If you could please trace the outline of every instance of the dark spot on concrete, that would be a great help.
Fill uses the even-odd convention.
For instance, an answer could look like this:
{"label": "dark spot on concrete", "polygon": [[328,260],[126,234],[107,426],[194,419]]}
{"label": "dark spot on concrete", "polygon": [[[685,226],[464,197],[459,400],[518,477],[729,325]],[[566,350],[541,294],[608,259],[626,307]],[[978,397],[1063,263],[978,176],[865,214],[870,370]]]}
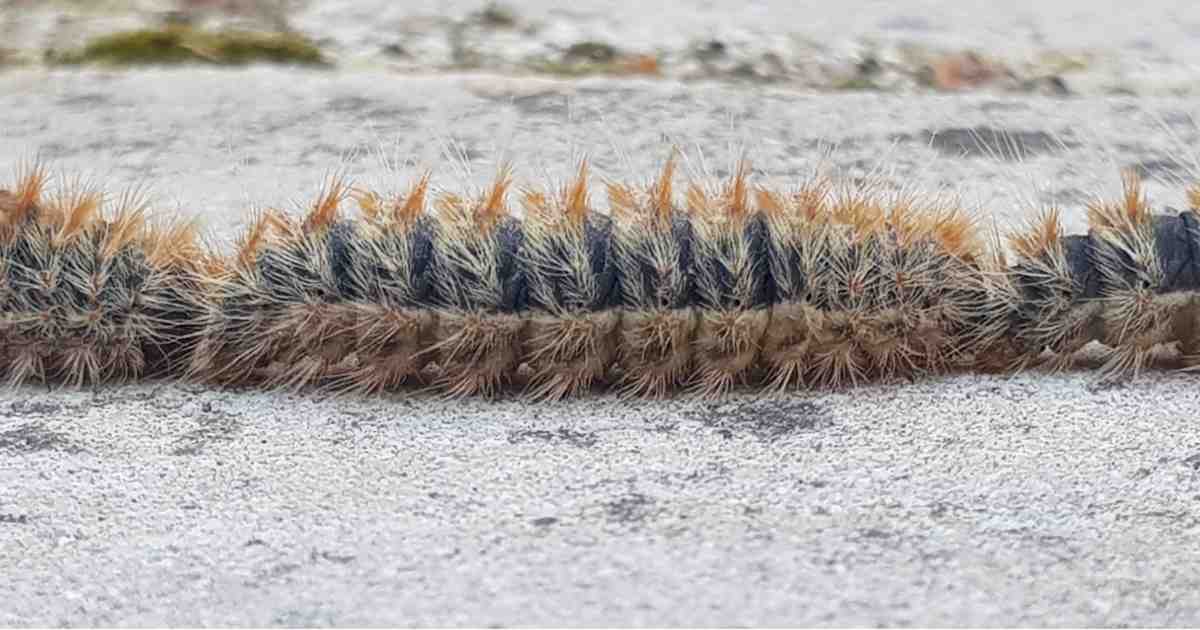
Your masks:
{"label": "dark spot on concrete", "polygon": [[1118,521],[1153,519],[1161,519],[1176,523],[1182,524],[1189,529],[1195,526],[1200,520],[1191,511],[1185,510],[1176,510],[1174,511],[1162,510],[1117,514],[1116,517]]}
{"label": "dark spot on concrete", "polygon": [[656,503],[654,499],[640,493],[633,492],[620,497],[613,501],[604,504],[606,516],[610,522],[624,524],[639,524],[653,517],[658,511],[655,507]]}
{"label": "dark spot on concrete", "polygon": [[33,453],[47,451],[52,451],[70,453],[77,453],[83,450],[64,435],[49,429],[38,422],[32,422],[0,433],[0,451],[12,453]]}
{"label": "dark spot on concrete", "polygon": [[73,95],[62,97],[57,101],[57,105],[65,107],[82,107],[86,108],[104,106],[112,103],[112,97],[101,93],[85,93],[83,94]]}
{"label": "dark spot on concrete", "polygon": [[1151,159],[1141,161],[1128,166],[1143,179],[1154,179],[1167,182],[1176,182],[1188,179],[1189,171],[1188,167],[1178,161],[1169,158],[1165,159]]}
{"label": "dark spot on concrete", "polygon": [[425,108],[412,108],[388,103],[358,96],[342,96],[330,100],[327,106],[328,110],[340,114],[357,115],[365,119],[397,122],[403,119],[409,119],[420,113]]}
{"label": "dark spot on concrete", "polygon": [[0,513],[0,524],[26,524],[30,521],[28,515],[21,514]]}
{"label": "dark spot on concrete", "polygon": [[327,143],[317,143],[301,153],[300,160],[307,160],[314,157],[323,157],[335,158],[340,161],[349,162],[355,162],[363,160],[363,155],[347,147],[341,147]]}
{"label": "dark spot on concrete", "polygon": [[344,96],[331,99],[326,107],[334,112],[343,113],[358,112],[364,110],[373,104],[373,100],[358,96]]}
{"label": "dark spot on concrete", "polygon": [[140,139],[130,139],[119,143],[116,147],[116,153],[120,156],[125,156],[134,153],[153,150],[157,148],[159,144],[150,140]]}
{"label": "dark spot on concrete", "polygon": [[199,427],[180,436],[175,442],[175,446],[170,453],[175,456],[196,455],[202,453],[206,448],[216,442],[225,442],[234,440],[241,429],[242,425],[237,415],[221,410],[215,410],[209,401],[201,405],[202,414],[199,420]]}
{"label": "dark spot on concrete", "polygon": [[1066,188],[1043,192],[1039,196],[1040,200],[1049,204],[1058,205],[1071,205],[1083,202],[1089,199],[1089,195],[1080,189],[1074,188]]}
{"label": "dark spot on concrete", "polygon": [[568,107],[568,96],[557,93],[541,93],[511,98],[510,102],[522,115],[529,116],[542,115],[554,117],[565,117]]}
{"label": "dark spot on concrete", "polygon": [[59,159],[74,155],[77,151],[71,147],[58,142],[47,142],[39,147],[38,154],[49,159]]}
{"label": "dark spot on concrete", "polygon": [[411,58],[412,53],[399,42],[393,42],[382,46],[381,51],[385,56],[397,58]]}
{"label": "dark spot on concrete", "polygon": [[731,475],[731,469],[725,464],[718,461],[710,461],[688,473],[676,472],[664,473],[655,477],[660,483],[669,485],[673,484],[692,485],[710,482],[721,482],[728,479]]}
{"label": "dark spot on concrete", "polygon": [[823,480],[802,480],[797,481],[797,486],[804,488],[806,487],[818,489],[827,487],[830,482]]}
{"label": "dark spot on concrete", "polygon": [[611,62],[616,59],[618,52],[614,46],[603,42],[595,41],[584,41],[573,44],[566,49],[564,53],[564,58],[568,60],[584,60],[592,62],[603,63]]}
{"label": "dark spot on concrete", "polygon": [[95,408],[102,408],[117,404],[122,404],[130,402],[152,402],[162,393],[162,387],[156,386],[148,389],[116,387],[94,390],[87,404]]}
{"label": "dark spot on concrete", "polygon": [[855,64],[856,70],[860,77],[867,78],[878,75],[883,69],[882,65],[876,56],[869,54]]}
{"label": "dark spot on concrete", "polygon": [[1114,391],[1120,391],[1128,389],[1129,382],[1109,377],[1111,378],[1100,378],[1089,383],[1085,386],[1085,390],[1090,393],[1099,394]]}
{"label": "dark spot on concrete", "polygon": [[695,46],[693,53],[697,59],[704,61],[710,61],[722,58],[727,54],[727,47],[725,43],[719,40],[713,39],[701,43]]}
{"label": "dark spot on concrete", "polygon": [[268,546],[268,543],[261,539],[257,538],[252,538],[245,543],[244,547],[261,546]]}
{"label": "dark spot on concrete", "polygon": [[1174,129],[1189,132],[1197,131],[1197,124],[1196,120],[1191,113],[1184,111],[1168,111],[1161,114],[1161,119],[1164,124]]}
{"label": "dark spot on concrete", "polygon": [[558,519],[554,517],[542,517],[531,520],[531,522],[534,526],[541,527],[547,527],[558,523]]}
{"label": "dark spot on concrete", "polygon": [[898,15],[884,19],[879,22],[879,27],[883,29],[904,31],[923,32],[933,30],[933,25],[928,19],[918,16],[902,15]]}
{"label": "dark spot on concrete", "polygon": [[294,563],[283,563],[271,567],[258,573],[259,579],[273,579],[285,576],[300,569],[302,565]]}
{"label": "dark spot on concrete", "polygon": [[518,444],[530,441],[540,441],[550,443],[562,443],[581,448],[589,448],[596,445],[599,439],[596,433],[576,431],[565,427],[561,427],[555,431],[541,430],[521,430],[508,432],[508,442],[512,444]]}
{"label": "dark spot on concrete", "polygon": [[10,403],[9,410],[12,415],[23,416],[41,416],[55,414],[59,413],[63,409],[62,405],[58,403],[32,400],[21,400]]}
{"label": "dark spot on concrete", "polygon": [[840,139],[820,138],[810,138],[802,140],[796,148],[791,148],[787,150],[788,155],[795,157],[810,155],[815,152],[824,155],[832,155],[839,151],[858,148],[862,146],[866,139],[861,137],[845,137]]}
{"label": "dark spot on concrete", "polygon": [[1017,161],[1044,154],[1057,153],[1071,147],[1065,140],[1057,139],[1044,131],[1011,130],[988,127],[952,128],[923,131],[915,137],[907,134],[894,135],[890,139],[902,142],[916,140],[949,157],[968,158],[986,158],[1010,161]]}
{"label": "dark spot on concrete", "polygon": [[341,555],[326,551],[318,551],[314,548],[310,554],[310,561],[315,562],[322,560],[339,564],[348,564],[354,561],[357,556],[351,555]]}
{"label": "dark spot on concrete", "polygon": [[870,528],[859,530],[859,534],[864,538],[871,539],[884,539],[891,538],[892,534],[883,530],[875,528]]}
{"label": "dark spot on concrete", "polygon": [[271,624],[290,627],[330,627],[336,625],[332,614],[326,610],[317,609],[309,610],[287,609],[275,615]]}
{"label": "dark spot on concrete", "polygon": [[493,28],[512,28],[518,26],[518,21],[517,12],[511,7],[504,4],[493,1],[489,1],[479,12],[472,16],[482,25]]}
{"label": "dark spot on concrete", "polygon": [[761,399],[752,401],[709,405],[702,411],[691,414],[726,438],[731,438],[734,431],[749,433],[761,439],[770,440],[802,432],[816,431],[833,426],[832,418],[825,407],[806,401],[783,399]]}
{"label": "dark spot on concrete", "polygon": [[1193,470],[1200,471],[1200,453],[1196,453],[1184,459],[1183,463],[1193,469]]}
{"label": "dark spot on concrete", "polygon": [[999,112],[1024,111],[1029,109],[1029,104],[1018,101],[989,101],[980,105],[979,109],[985,112]]}

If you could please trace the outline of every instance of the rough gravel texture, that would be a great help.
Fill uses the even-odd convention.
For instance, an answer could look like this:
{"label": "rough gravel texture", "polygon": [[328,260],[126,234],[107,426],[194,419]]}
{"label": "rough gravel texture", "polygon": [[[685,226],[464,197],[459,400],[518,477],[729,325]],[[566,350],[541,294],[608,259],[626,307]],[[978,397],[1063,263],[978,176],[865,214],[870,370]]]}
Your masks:
{"label": "rough gravel texture", "polygon": [[[1080,625],[1195,626],[1200,616],[1200,378],[1152,371],[1124,387],[1092,388],[1088,375],[957,376],[839,392],[760,397],[745,392],[720,405],[689,399],[635,403],[600,397],[560,404],[436,400],[412,395],[341,400],[166,384],[58,391],[27,387],[0,392],[0,625]],[[863,176],[881,166],[885,182],[957,189],[968,205],[1006,230],[1030,212],[1020,201],[1060,202],[1076,230],[1089,194],[1116,189],[1118,166],[1141,165],[1157,202],[1178,204],[1198,134],[1187,99],[818,96],[772,88],[595,81],[571,84],[482,77],[407,78],[371,73],[336,75],[259,69],[236,73],[186,70],[126,74],[17,72],[0,75],[0,170],[38,149],[57,165],[118,183],[149,179],[164,209],[201,215],[218,240],[228,239],[249,204],[308,199],[341,158],[350,173],[372,183],[385,178],[369,149],[382,146],[410,163],[386,181],[401,187],[424,165],[437,166],[440,185],[485,181],[505,149],[517,158],[523,182],[568,172],[572,147],[591,152],[604,174],[625,176],[615,145],[641,174],[665,157],[670,139],[701,150],[718,172],[739,142],[749,147],[762,181],[789,182],[811,170],[822,148],[838,147],[827,162],[844,174]],[[473,171],[460,180],[439,153],[448,144],[464,150]],[[1015,139],[1027,158],[1008,160],[999,138]]]}

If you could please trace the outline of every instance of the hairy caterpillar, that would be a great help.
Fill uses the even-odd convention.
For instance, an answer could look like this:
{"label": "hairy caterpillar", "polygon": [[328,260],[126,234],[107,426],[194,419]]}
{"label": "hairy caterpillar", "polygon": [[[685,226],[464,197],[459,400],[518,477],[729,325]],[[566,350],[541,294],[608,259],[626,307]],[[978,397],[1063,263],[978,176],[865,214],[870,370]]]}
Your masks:
{"label": "hairy caterpillar", "polygon": [[38,164],[27,168],[12,191],[0,190],[0,364],[0,370],[9,382],[58,380],[79,384],[175,373],[184,364],[202,305],[196,281],[208,259],[198,246],[191,224],[157,225],[145,219],[146,200],[135,189],[109,201],[95,185],[79,180],[65,183],[55,195],[42,194],[49,174]]}
{"label": "hairy caterpillar", "polygon": [[[494,395],[516,387],[534,399],[558,399],[610,385],[627,396],[660,396],[683,389],[711,397],[745,385],[775,389],[840,386],[962,369],[1019,370],[1039,363],[1064,368],[1085,345],[1099,341],[1108,354],[1099,376],[1108,380],[1136,374],[1162,356],[1190,369],[1200,364],[1200,188],[1189,192],[1189,210],[1173,214],[1153,212],[1136,176],[1126,174],[1122,198],[1088,206],[1089,233],[1067,236],[1052,208],[1009,236],[1011,259],[1002,245],[985,241],[968,213],[942,200],[814,179],[788,191],[755,186],[744,162],[723,183],[693,182],[678,195],[673,158],[649,183],[606,182],[609,212],[596,210],[586,160],[563,186],[512,191],[512,171],[503,168],[490,186],[472,194],[432,193],[428,174],[400,195],[386,196],[332,178],[302,218],[271,209],[258,213],[229,255],[201,246],[190,224],[153,224],[140,197],[129,193],[106,205],[102,193],[81,183],[47,194],[45,168],[29,167],[0,196],[0,366],[9,383],[59,381],[78,384],[154,376],[286,388],[321,387],[335,392],[376,393],[406,386],[431,387],[449,396]],[[524,216],[511,211],[515,196]]]}

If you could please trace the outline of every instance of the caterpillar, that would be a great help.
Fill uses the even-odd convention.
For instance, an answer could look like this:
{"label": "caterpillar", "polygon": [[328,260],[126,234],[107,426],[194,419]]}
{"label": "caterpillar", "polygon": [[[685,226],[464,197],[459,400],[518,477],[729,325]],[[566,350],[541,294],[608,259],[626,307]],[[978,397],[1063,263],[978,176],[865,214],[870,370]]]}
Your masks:
{"label": "caterpillar", "polygon": [[534,400],[556,400],[610,387],[625,397],[663,396],[682,391],[715,398],[743,386],[771,391],[840,387],[965,370],[1066,369],[1093,342],[1105,348],[1100,380],[1131,378],[1152,365],[1200,368],[1200,187],[1188,191],[1188,210],[1154,212],[1137,175],[1125,173],[1121,197],[1089,204],[1087,234],[1065,234],[1058,209],[1047,208],[1002,240],[984,237],[977,220],[952,202],[910,192],[893,193],[816,176],[789,190],[755,185],[744,160],[720,183],[694,181],[678,192],[674,156],[650,182],[604,181],[608,212],[597,209],[586,159],[564,184],[516,189],[507,165],[484,190],[434,192],[428,172],[401,194],[384,195],[333,176],[301,217],[276,209],[257,210],[229,253],[203,243],[194,222],[154,220],[137,190],[110,199],[89,183],[67,182],[51,193],[44,165],[27,166],[0,195],[0,371],[10,384],[60,382],[77,385],[156,378],[366,395],[405,388],[430,389],[449,397],[492,396],[515,390]]}

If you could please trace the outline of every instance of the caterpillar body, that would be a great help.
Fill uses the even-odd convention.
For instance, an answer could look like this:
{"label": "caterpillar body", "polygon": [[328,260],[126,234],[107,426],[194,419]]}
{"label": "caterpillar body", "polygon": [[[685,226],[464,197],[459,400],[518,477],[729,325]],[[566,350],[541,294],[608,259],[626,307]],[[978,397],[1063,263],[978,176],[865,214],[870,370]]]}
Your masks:
{"label": "caterpillar body", "polygon": [[[140,197],[129,193],[108,204],[96,189],[78,184],[48,195],[46,169],[29,167],[0,199],[0,369],[9,383],[61,381],[76,384],[163,377],[217,383],[369,394],[409,387],[433,388],[449,396],[493,396],[516,388],[536,400],[555,400],[609,386],[627,396],[663,396],[680,390],[716,397],[738,387],[833,387],[967,369],[1014,371],[1041,364],[1064,369],[1088,343],[1099,342],[1107,352],[1099,377],[1112,380],[1135,374],[1162,358],[1188,369],[1200,363],[1200,190],[1193,190],[1185,212],[1154,213],[1136,176],[1126,175],[1121,199],[1089,205],[1087,234],[1065,235],[1057,210],[1044,211],[1002,243],[986,241],[969,214],[952,204],[914,194],[892,194],[815,179],[789,191],[753,186],[744,162],[721,184],[693,183],[679,196],[674,186],[675,161],[670,159],[653,182],[606,182],[609,212],[595,209],[587,161],[559,188],[516,190],[507,167],[482,192],[432,194],[427,174],[401,195],[387,196],[332,179],[302,218],[271,209],[257,213],[229,255],[201,245],[193,224],[154,222]],[[352,219],[343,210],[351,199],[360,210]],[[509,210],[515,195],[523,217]]]}

